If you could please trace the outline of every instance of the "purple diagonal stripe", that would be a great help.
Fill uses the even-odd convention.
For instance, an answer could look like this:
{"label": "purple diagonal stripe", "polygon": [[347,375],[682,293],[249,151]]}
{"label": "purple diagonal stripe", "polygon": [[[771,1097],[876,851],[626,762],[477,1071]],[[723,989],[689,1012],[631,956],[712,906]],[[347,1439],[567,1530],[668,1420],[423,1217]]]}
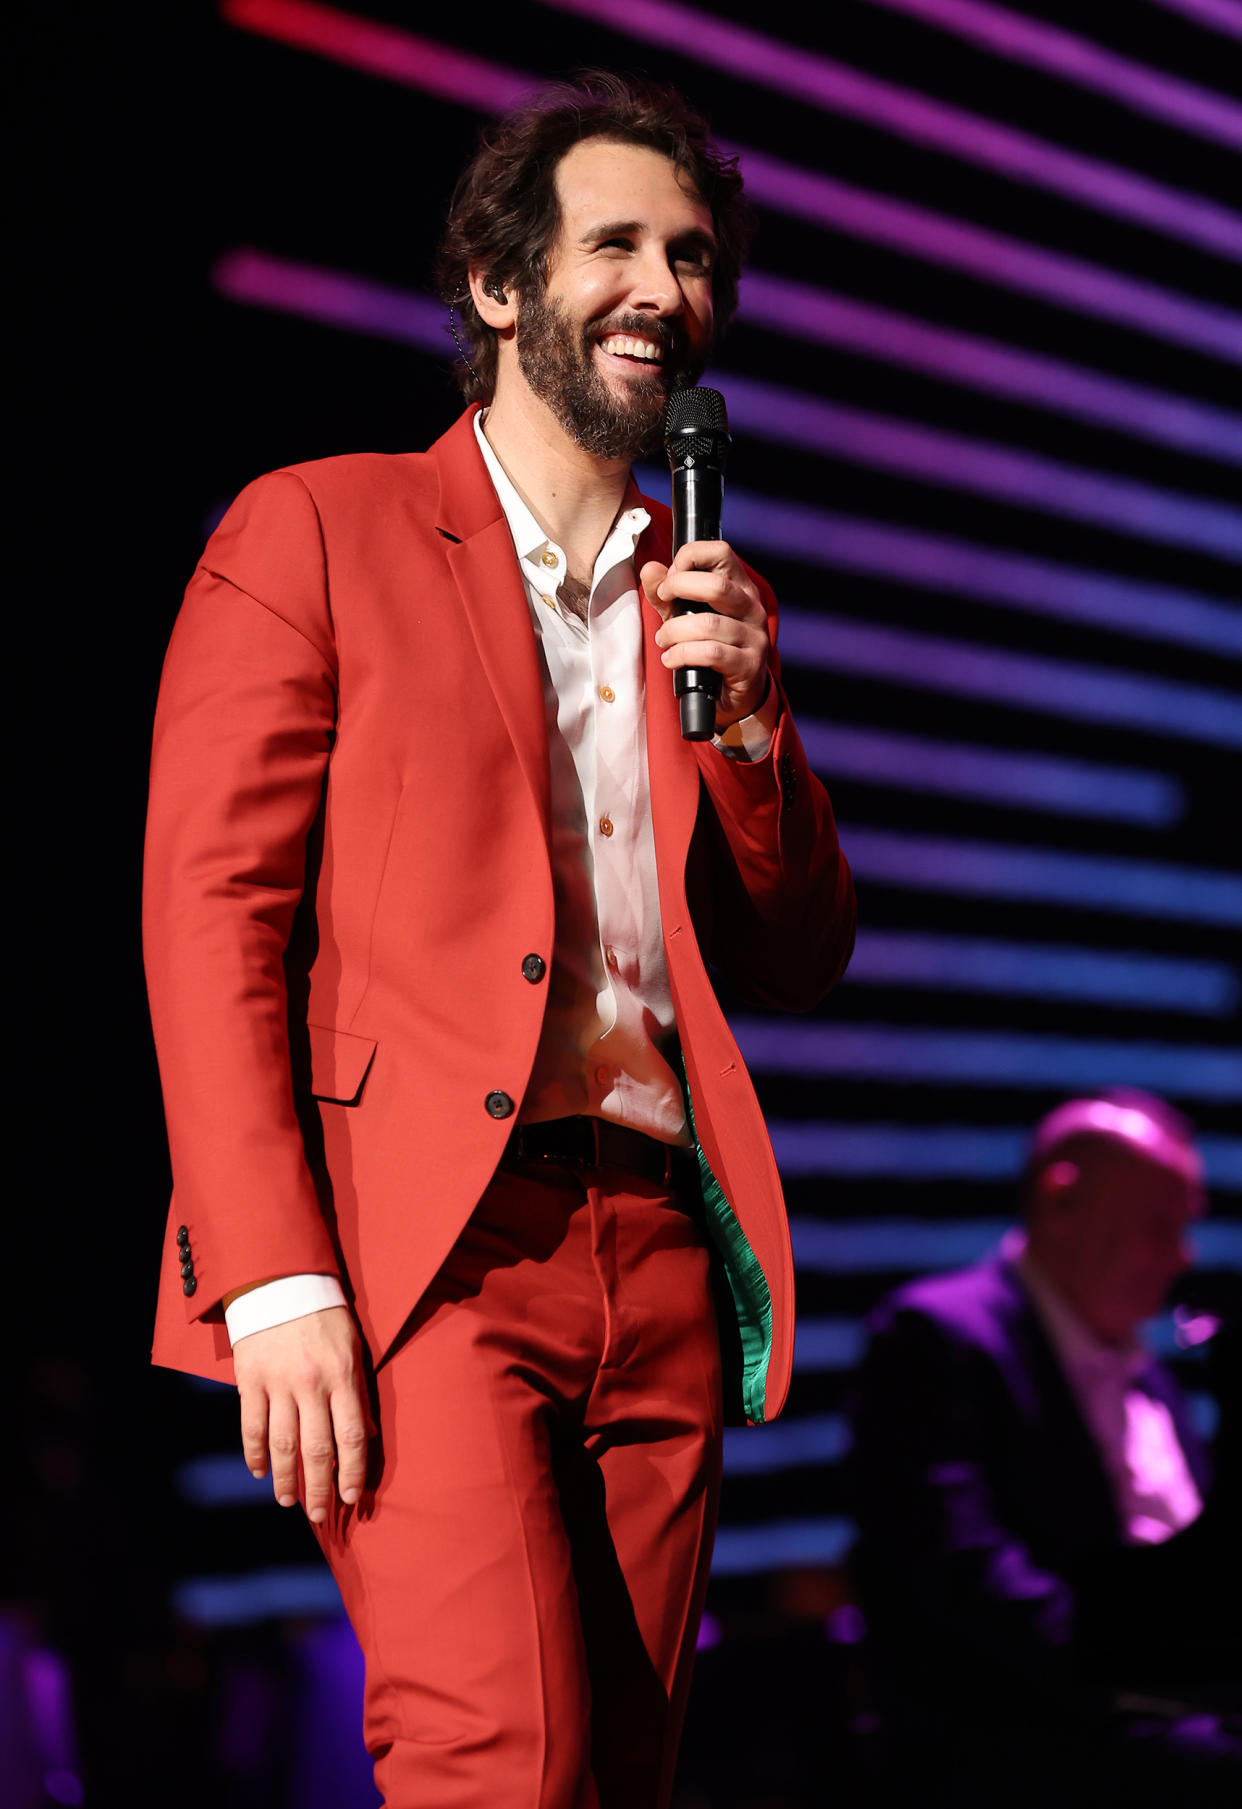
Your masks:
{"label": "purple diagonal stripe", "polygon": [[[1242,875],[1120,856],[1083,854],[1055,849],[974,841],[841,824],[841,840],[854,871],[860,878],[908,891],[1041,902],[1056,908],[1103,911],[1108,914],[1242,928]],[[1242,1051],[1232,1053],[1242,1082]]]}
{"label": "purple diagonal stripe", "polygon": [[[739,546],[834,569],[848,570],[922,589],[961,595],[1152,640],[1185,645],[1234,658],[1242,657],[1242,610],[1187,591],[1115,577],[1008,552],[996,552],[948,537],[933,535],[895,523],[872,521],[731,487],[727,492],[728,530]],[[666,475],[648,493],[659,495],[667,491]],[[1213,705],[1208,714],[1214,722],[1219,714]]]}
{"label": "purple diagonal stripe", "polygon": [[1234,0],[1149,0],[1149,4],[1155,4],[1189,19],[1196,24],[1242,40],[1242,7]]}
{"label": "purple diagonal stripe", "polygon": [[728,147],[741,157],[748,192],[752,200],[830,229],[894,248],[909,256],[965,272],[1001,287],[1034,295],[1058,307],[1072,309],[1242,366],[1242,316],[1064,254],[1030,246],[1023,242],[799,167],[735,143]]}
{"label": "purple diagonal stripe", "polygon": [[1135,729],[1143,733],[1238,749],[1242,747],[1242,700],[1238,695],[1143,674],[1021,653],[788,607],[781,613],[780,644],[784,660],[838,673],[851,672],[892,684],[974,698],[985,704]]}
{"label": "purple diagonal stripe", "polygon": [[429,352],[452,356],[454,351],[444,305],[428,296],[400,291],[344,273],[289,260],[241,246],[220,256],[210,274],[214,289],[234,301],[294,314],[338,327],[413,344]]}
{"label": "purple diagonal stripe", "polygon": [[884,417],[736,375],[717,373],[716,379],[727,400],[731,424],[755,435],[903,475],[918,481],[984,495],[1003,502],[1090,523],[1119,534],[1185,547],[1231,561],[1242,561],[1242,511],[1177,492],[1171,492],[982,441]]}
{"label": "purple diagonal stripe", "polygon": [[544,5],[590,18],[624,34],[677,50],[700,62],[946,154],[1229,259],[1242,261],[1242,217],[1199,197],[950,106],[816,54],[668,0],[540,0]]}
{"label": "purple diagonal stripe", "polygon": [[749,1067],[764,1074],[795,1074],[804,1079],[843,1075],[891,1082],[1064,1090],[1081,1086],[1138,1086],[1199,1100],[1242,1101],[1242,1053],[1236,1049],[1128,1040],[883,1024],[831,1024],[733,1018],[731,1025]]}
{"label": "purple diagonal stripe", "polygon": [[1101,666],[1090,666],[956,640],[840,617],[824,617],[809,610],[785,610],[781,616],[781,656],[796,666],[816,666],[831,673],[853,673],[922,691],[943,691],[948,696],[972,696],[985,704],[1032,711],[1037,715],[1066,716],[1070,722],[1092,722],[1221,747],[1242,747],[1242,699],[1236,694]]}
{"label": "purple diagonal stripe", "polygon": [[1196,455],[1242,465],[1242,417],[1178,395],[1104,375],[1058,359],[971,334],[933,325],[874,304],[860,302],[751,269],[743,279],[740,316],[746,323],[794,338],[830,344],[930,375],[936,379],[1099,425]]}
{"label": "purple diagonal stripe", "polygon": [[871,0],[877,4],[914,17],[971,42],[996,55],[1033,67],[1113,100],[1131,110],[1229,147],[1242,150],[1242,109],[1224,97],[1125,58],[1090,40],[981,0]]}
{"label": "purple diagonal stripe", "polygon": [[829,723],[801,717],[799,721],[801,738],[811,764],[829,779],[846,775],[863,784],[968,798],[1007,807],[1031,809],[1072,817],[1138,823],[1165,830],[1180,820],[1184,807],[1184,794],[1175,780],[1163,774],[978,744],[954,743],[885,730]]}
{"label": "purple diagonal stripe", "polygon": [[994,996],[1068,999],[1139,1010],[1171,1010],[1194,1015],[1227,1017],[1237,1009],[1240,993],[1238,972],[1224,962],[1080,945],[1004,941],[999,939],[863,928],[842,984],[850,986],[908,987]]}

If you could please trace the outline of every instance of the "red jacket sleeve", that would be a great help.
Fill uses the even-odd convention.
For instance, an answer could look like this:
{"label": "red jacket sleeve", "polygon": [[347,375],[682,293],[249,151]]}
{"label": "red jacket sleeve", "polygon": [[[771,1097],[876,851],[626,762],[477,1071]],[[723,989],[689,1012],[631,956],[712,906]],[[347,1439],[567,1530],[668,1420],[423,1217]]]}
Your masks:
{"label": "red jacket sleeve", "polygon": [[313,502],[298,476],[278,472],[251,485],[229,511],[193,576],[167,652],[156,717],[144,881],[144,946],[152,1019],[166,1107],[177,1214],[191,1229],[197,1287],[186,1308],[199,1318],[234,1287],[294,1272],[336,1272],[338,1264],[310,1174],[294,1108],[284,959],[305,882],[308,838],[320,804],[336,716],[334,656],[320,530]]}
{"label": "red jacket sleeve", "polygon": [[[712,928],[704,940],[707,954],[742,992],[763,1004],[790,1010],[811,1009],[842,976],[853,948],[857,912],[852,877],[840,848],[828,793],[812,771],[782,692],[782,711],[766,755],[755,763],[727,758],[709,743],[696,743],[702,781],[714,810],[706,831],[712,897],[705,911]],[[776,603],[771,588],[751,571],[768,612],[772,682],[780,688]]]}

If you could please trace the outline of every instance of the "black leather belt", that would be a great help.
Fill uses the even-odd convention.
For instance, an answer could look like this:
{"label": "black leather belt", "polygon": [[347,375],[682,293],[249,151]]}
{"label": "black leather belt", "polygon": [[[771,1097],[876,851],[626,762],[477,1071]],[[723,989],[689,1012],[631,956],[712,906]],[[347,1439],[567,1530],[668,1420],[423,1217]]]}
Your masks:
{"label": "black leather belt", "polygon": [[579,1115],[541,1122],[517,1125],[510,1136],[502,1160],[502,1166],[541,1164],[595,1168],[614,1167],[650,1179],[667,1183],[683,1178],[694,1164],[694,1150],[666,1144],[643,1133],[592,1116]]}

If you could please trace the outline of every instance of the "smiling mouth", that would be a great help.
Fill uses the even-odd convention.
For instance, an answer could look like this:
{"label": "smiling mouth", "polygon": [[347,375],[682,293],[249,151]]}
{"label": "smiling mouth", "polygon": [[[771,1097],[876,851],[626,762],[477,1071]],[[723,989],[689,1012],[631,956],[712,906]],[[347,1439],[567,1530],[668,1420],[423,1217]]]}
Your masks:
{"label": "smiling mouth", "polygon": [[632,364],[638,368],[656,368],[663,364],[664,350],[661,344],[634,336],[621,334],[611,334],[598,341],[601,350],[611,356]]}

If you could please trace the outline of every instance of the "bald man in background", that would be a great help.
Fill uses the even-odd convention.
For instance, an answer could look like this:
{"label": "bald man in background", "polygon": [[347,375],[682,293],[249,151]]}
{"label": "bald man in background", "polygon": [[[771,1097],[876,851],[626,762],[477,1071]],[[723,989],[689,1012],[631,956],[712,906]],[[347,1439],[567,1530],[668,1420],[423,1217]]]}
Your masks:
{"label": "bald man in background", "polygon": [[[1171,1374],[1144,1351],[1137,1336],[1192,1259],[1186,1237],[1205,1208],[1201,1161],[1190,1124],[1160,1099],[1135,1092],[1067,1101],[1036,1126],[1022,1182],[1023,1226],[1008,1233],[996,1257],[960,1272],[921,1279],[891,1294],[874,1312],[855,1405],[855,1488],[860,1537],[853,1564],[869,1627],[872,1675],[886,1728],[894,1802],[1015,1809],[1088,1804],[1236,1803],[1242,1799],[1242,1742],[1216,1697],[1226,1646],[1206,1652],[1198,1630],[1212,1624],[1201,1600],[1141,1641],[1127,1630],[1145,1625],[1145,1557],[1128,1570],[1125,1594],[1099,1586],[1131,1552],[1162,1545],[1198,1521],[1210,1483],[1206,1457]],[[1160,1694],[1144,1694],[1151,1647],[1160,1647]]]}

